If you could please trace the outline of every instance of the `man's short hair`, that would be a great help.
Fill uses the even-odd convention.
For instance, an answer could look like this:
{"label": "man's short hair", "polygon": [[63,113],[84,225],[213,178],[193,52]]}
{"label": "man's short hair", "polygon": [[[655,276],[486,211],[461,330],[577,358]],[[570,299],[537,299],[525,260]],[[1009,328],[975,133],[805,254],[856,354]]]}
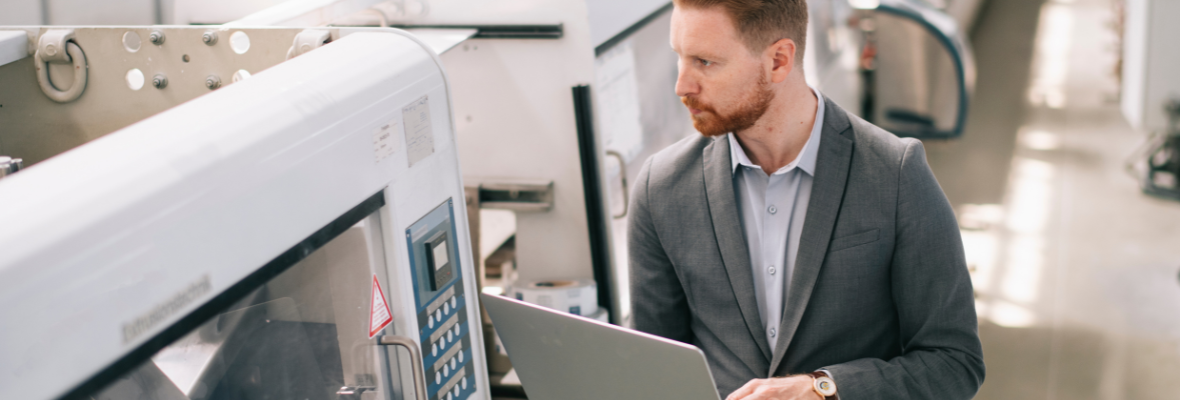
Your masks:
{"label": "man's short hair", "polygon": [[674,0],[674,4],[679,7],[696,8],[704,8],[721,7],[733,20],[741,38],[751,52],[758,54],[774,43],[785,38],[792,39],[796,45],[796,60],[802,59],[806,43],[808,12],[806,0]]}

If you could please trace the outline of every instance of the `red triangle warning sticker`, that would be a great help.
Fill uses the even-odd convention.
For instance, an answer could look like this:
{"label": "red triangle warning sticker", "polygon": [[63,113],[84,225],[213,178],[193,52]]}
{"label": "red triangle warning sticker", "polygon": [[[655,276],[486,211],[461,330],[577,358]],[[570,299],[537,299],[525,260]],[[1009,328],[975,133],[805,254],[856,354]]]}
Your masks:
{"label": "red triangle warning sticker", "polygon": [[392,318],[384,295],[376,275],[373,275],[371,294],[371,308],[369,322],[369,338],[371,339],[392,322]]}

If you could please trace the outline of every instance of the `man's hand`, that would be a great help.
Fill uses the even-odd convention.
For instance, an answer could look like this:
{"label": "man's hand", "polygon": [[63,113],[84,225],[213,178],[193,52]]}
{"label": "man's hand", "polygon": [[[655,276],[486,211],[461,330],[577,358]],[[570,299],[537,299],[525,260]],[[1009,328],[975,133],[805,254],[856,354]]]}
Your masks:
{"label": "man's hand", "polygon": [[824,400],[814,391],[813,378],[808,375],[795,375],[787,377],[763,379],[754,379],[729,395],[725,400]]}

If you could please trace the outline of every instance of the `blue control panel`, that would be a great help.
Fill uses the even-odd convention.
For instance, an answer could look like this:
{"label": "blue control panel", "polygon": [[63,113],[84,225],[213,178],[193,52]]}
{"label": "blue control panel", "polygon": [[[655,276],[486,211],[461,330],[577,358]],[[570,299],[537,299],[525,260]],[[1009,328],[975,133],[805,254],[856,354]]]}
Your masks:
{"label": "blue control panel", "polygon": [[453,200],[449,199],[406,229],[406,235],[414,283],[416,306],[425,375],[429,400],[463,400],[476,391],[472,336],[466,310],[466,299],[470,294],[464,292],[464,270],[461,264],[456,239]]}

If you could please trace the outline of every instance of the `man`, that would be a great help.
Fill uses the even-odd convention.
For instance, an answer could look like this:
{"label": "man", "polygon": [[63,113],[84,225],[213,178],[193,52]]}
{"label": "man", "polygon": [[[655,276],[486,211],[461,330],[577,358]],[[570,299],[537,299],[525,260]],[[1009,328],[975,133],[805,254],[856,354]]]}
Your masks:
{"label": "man", "polygon": [[969,399],[985,379],[971,284],[953,211],[930,170],[920,141],[898,138],[848,113],[806,84],[801,66],[807,19],[806,0],[674,0],[670,43],[679,56],[677,91],[701,134],[681,141],[649,158],[641,172],[632,198],[629,243],[635,328],[698,346],[705,352],[720,393],[730,399]]}

